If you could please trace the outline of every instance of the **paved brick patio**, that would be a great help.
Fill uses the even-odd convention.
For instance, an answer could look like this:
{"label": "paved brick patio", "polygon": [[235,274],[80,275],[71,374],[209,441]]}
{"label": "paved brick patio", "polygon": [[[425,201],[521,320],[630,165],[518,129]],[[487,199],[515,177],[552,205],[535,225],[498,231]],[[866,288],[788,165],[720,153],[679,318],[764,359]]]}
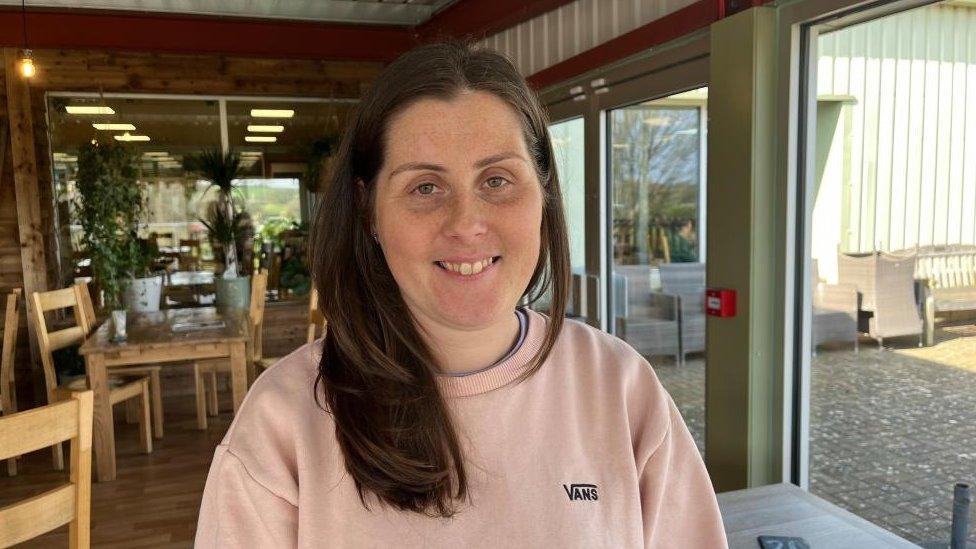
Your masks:
{"label": "paved brick patio", "polygon": [[[847,347],[821,348],[813,363],[811,395],[810,474],[812,492],[915,543],[949,539],[953,483],[960,480],[976,481],[976,326],[964,324],[939,328],[935,347],[917,349],[914,338],[886,340],[886,349],[879,351],[873,343],[863,340],[859,354]],[[704,359],[697,357],[680,369],[666,359],[652,361],[656,372],[673,397],[701,449],[704,445]],[[976,543],[976,527],[971,529],[970,541]]]}

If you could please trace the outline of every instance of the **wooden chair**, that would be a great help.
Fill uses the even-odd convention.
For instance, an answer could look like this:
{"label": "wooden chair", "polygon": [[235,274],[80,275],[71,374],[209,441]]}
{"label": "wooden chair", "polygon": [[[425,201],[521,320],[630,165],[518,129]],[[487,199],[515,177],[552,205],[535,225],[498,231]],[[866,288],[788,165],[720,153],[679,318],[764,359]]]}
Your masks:
{"label": "wooden chair", "polygon": [[[179,242],[180,253],[179,258],[179,266],[180,270],[198,271],[201,267],[201,260],[202,256],[201,249],[201,241],[193,239],[180,239]],[[183,252],[183,247],[188,247],[191,249],[187,252]]]}
{"label": "wooden chair", "polygon": [[[313,287],[310,293],[308,315],[308,322],[306,343],[311,344],[321,335],[325,334],[327,327],[327,322],[318,305],[318,291]],[[255,368],[258,375],[284,357],[262,357],[259,349],[255,359]],[[259,331],[255,337],[260,340],[262,334],[260,330],[263,328],[263,323],[258,327]]]}
{"label": "wooden chair", "polygon": [[[194,362],[194,371],[196,395],[196,407],[198,428],[202,430],[207,429],[207,415],[217,415],[218,411],[217,388],[217,373],[230,373],[230,362],[225,359],[211,359]],[[260,360],[262,346],[261,337],[268,275],[266,271],[261,271],[251,276],[251,290],[249,310],[249,321],[251,336],[251,342],[247,347],[248,381],[253,383],[255,360]]]}
{"label": "wooden chair", "polygon": [[318,291],[313,287],[310,293],[309,312],[309,323],[307,331],[307,338],[306,342],[310,344],[314,342],[320,333],[324,335],[327,324],[326,320],[318,306]]}
{"label": "wooden chair", "polygon": [[[135,377],[144,376],[149,378],[151,414],[154,438],[161,439],[164,434],[164,418],[161,393],[160,366],[133,366],[112,368],[109,374]],[[94,306],[87,282],[77,283],[79,295],[80,310],[87,319],[89,330],[94,330],[98,323]],[[133,401],[128,401],[127,406],[127,418],[138,418],[138,408]]]}
{"label": "wooden chair", "polygon": [[[21,288],[15,288],[12,293],[7,296],[4,320],[4,334],[2,346],[2,359],[0,359],[0,414],[7,416],[17,412],[17,407],[14,375],[16,350],[19,327],[19,300],[22,292]],[[8,458],[8,473],[11,477],[17,474],[17,457]]]}
{"label": "wooden chair", "polygon": [[0,508],[0,548],[15,545],[57,528],[67,523],[69,527],[68,545],[72,548],[89,548],[90,542],[91,475],[93,415],[93,395],[91,391],[72,393],[69,400],[29,410],[0,418],[0,459],[23,454],[70,440],[70,473],[69,482],[25,500]]}
{"label": "wooden chair", "polygon": [[[31,319],[34,323],[38,346],[40,352],[48,402],[53,403],[71,398],[73,393],[88,390],[86,379],[82,378],[73,381],[63,386],[59,386],[53,360],[53,352],[59,349],[82,344],[90,332],[91,328],[86,315],[81,309],[80,286],[40,293],[35,291],[32,295],[29,310]],[[140,406],[139,423],[140,440],[144,453],[152,453],[152,441],[148,378],[124,379],[113,375],[109,377],[110,395],[109,400],[112,405],[136,398]],[[44,313],[49,311],[72,308],[76,325],[71,327],[52,332],[48,331]],[[63,469],[63,456],[61,443],[53,445],[54,465],[57,470]]]}

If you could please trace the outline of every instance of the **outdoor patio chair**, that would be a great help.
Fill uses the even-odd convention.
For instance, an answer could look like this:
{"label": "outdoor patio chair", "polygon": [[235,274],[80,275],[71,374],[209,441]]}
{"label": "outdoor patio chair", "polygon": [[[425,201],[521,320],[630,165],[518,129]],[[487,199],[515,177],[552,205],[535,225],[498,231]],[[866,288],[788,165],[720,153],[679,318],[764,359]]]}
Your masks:
{"label": "outdoor patio chair", "polygon": [[659,266],[663,294],[671,296],[676,296],[680,305],[679,328],[681,336],[681,361],[683,364],[686,354],[705,350],[705,335],[706,317],[704,304],[706,276],[704,263],[666,263]]}
{"label": "outdoor patio chair", "polygon": [[817,260],[813,260],[811,272],[812,314],[812,350],[815,356],[817,347],[822,343],[836,341],[853,343],[855,352],[858,352],[858,293],[856,287],[850,284],[828,284],[820,279]]}
{"label": "outdoor patio chair", "polygon": [[883,253],[873,253],[864,255],[838,254],[838,277],[840,283],[854,285],[860,294],[859,329],[878,341],[879,346],[883,346],[884,338],[914,335],[919,337],[918,346],[922,345],[923,323],[920,313],[914,277],[916,260],[915,254],[902,256]]}
{"label": "outdoor patio chair", "polygon": [[659,355],[673,355],[678,364],[681,360],[681,352],[678,321],[680,312],[677,298],[650,291],[650,267],[646,265],[631,265],[629,266],[617,266],[613,275],[616,333],[642,355],[648,356]]}

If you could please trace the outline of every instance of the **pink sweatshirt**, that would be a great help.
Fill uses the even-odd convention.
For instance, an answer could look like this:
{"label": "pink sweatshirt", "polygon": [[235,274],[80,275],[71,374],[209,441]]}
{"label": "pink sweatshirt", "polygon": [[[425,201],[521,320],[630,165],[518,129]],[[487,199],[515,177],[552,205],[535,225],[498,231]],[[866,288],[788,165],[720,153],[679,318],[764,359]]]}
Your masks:
{"label": "pink sweatshirt", "polygon": [[723,548],[727,543],[713,488],[688,429],[648,362],[621,340],[579,322],[567,321],[549,358],[533,376],[520,384],[511,384],[541,346],[548,317],[530,310],[525,342],[513,356],[487,370],[461,377],[437,376],[455,421],[465,455],[471,498],[452,519],[430,518],[393,509],[371,500],[372,511],[364,510],[335,439],[333,418],[317,406],[312,392],[322,343],[302,347],[265,372],[253,385],[222,443],[217,448],[204,493],[196,537],[196,547],[624,547]]}

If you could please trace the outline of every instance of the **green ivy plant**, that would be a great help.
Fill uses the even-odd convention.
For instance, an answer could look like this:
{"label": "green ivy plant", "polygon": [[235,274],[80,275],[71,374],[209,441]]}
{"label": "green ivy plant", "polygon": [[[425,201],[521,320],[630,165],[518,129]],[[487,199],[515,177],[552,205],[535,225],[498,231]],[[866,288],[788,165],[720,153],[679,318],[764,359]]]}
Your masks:
{"label": "green ivy plant", "polygon": [[81,147],[78,152],[77,196],[75,207],[83,231],[82,244],[91,261],[94,278],[104,293],[105,305],[112,310],[121,309],[123,295],[132,278],[150,275],[154,253],[149,244],[138,238],[137,230],[145,210],[145,199],[141,187],[137,181],[134,155],[125,145],[115,142],[91,142]]}

